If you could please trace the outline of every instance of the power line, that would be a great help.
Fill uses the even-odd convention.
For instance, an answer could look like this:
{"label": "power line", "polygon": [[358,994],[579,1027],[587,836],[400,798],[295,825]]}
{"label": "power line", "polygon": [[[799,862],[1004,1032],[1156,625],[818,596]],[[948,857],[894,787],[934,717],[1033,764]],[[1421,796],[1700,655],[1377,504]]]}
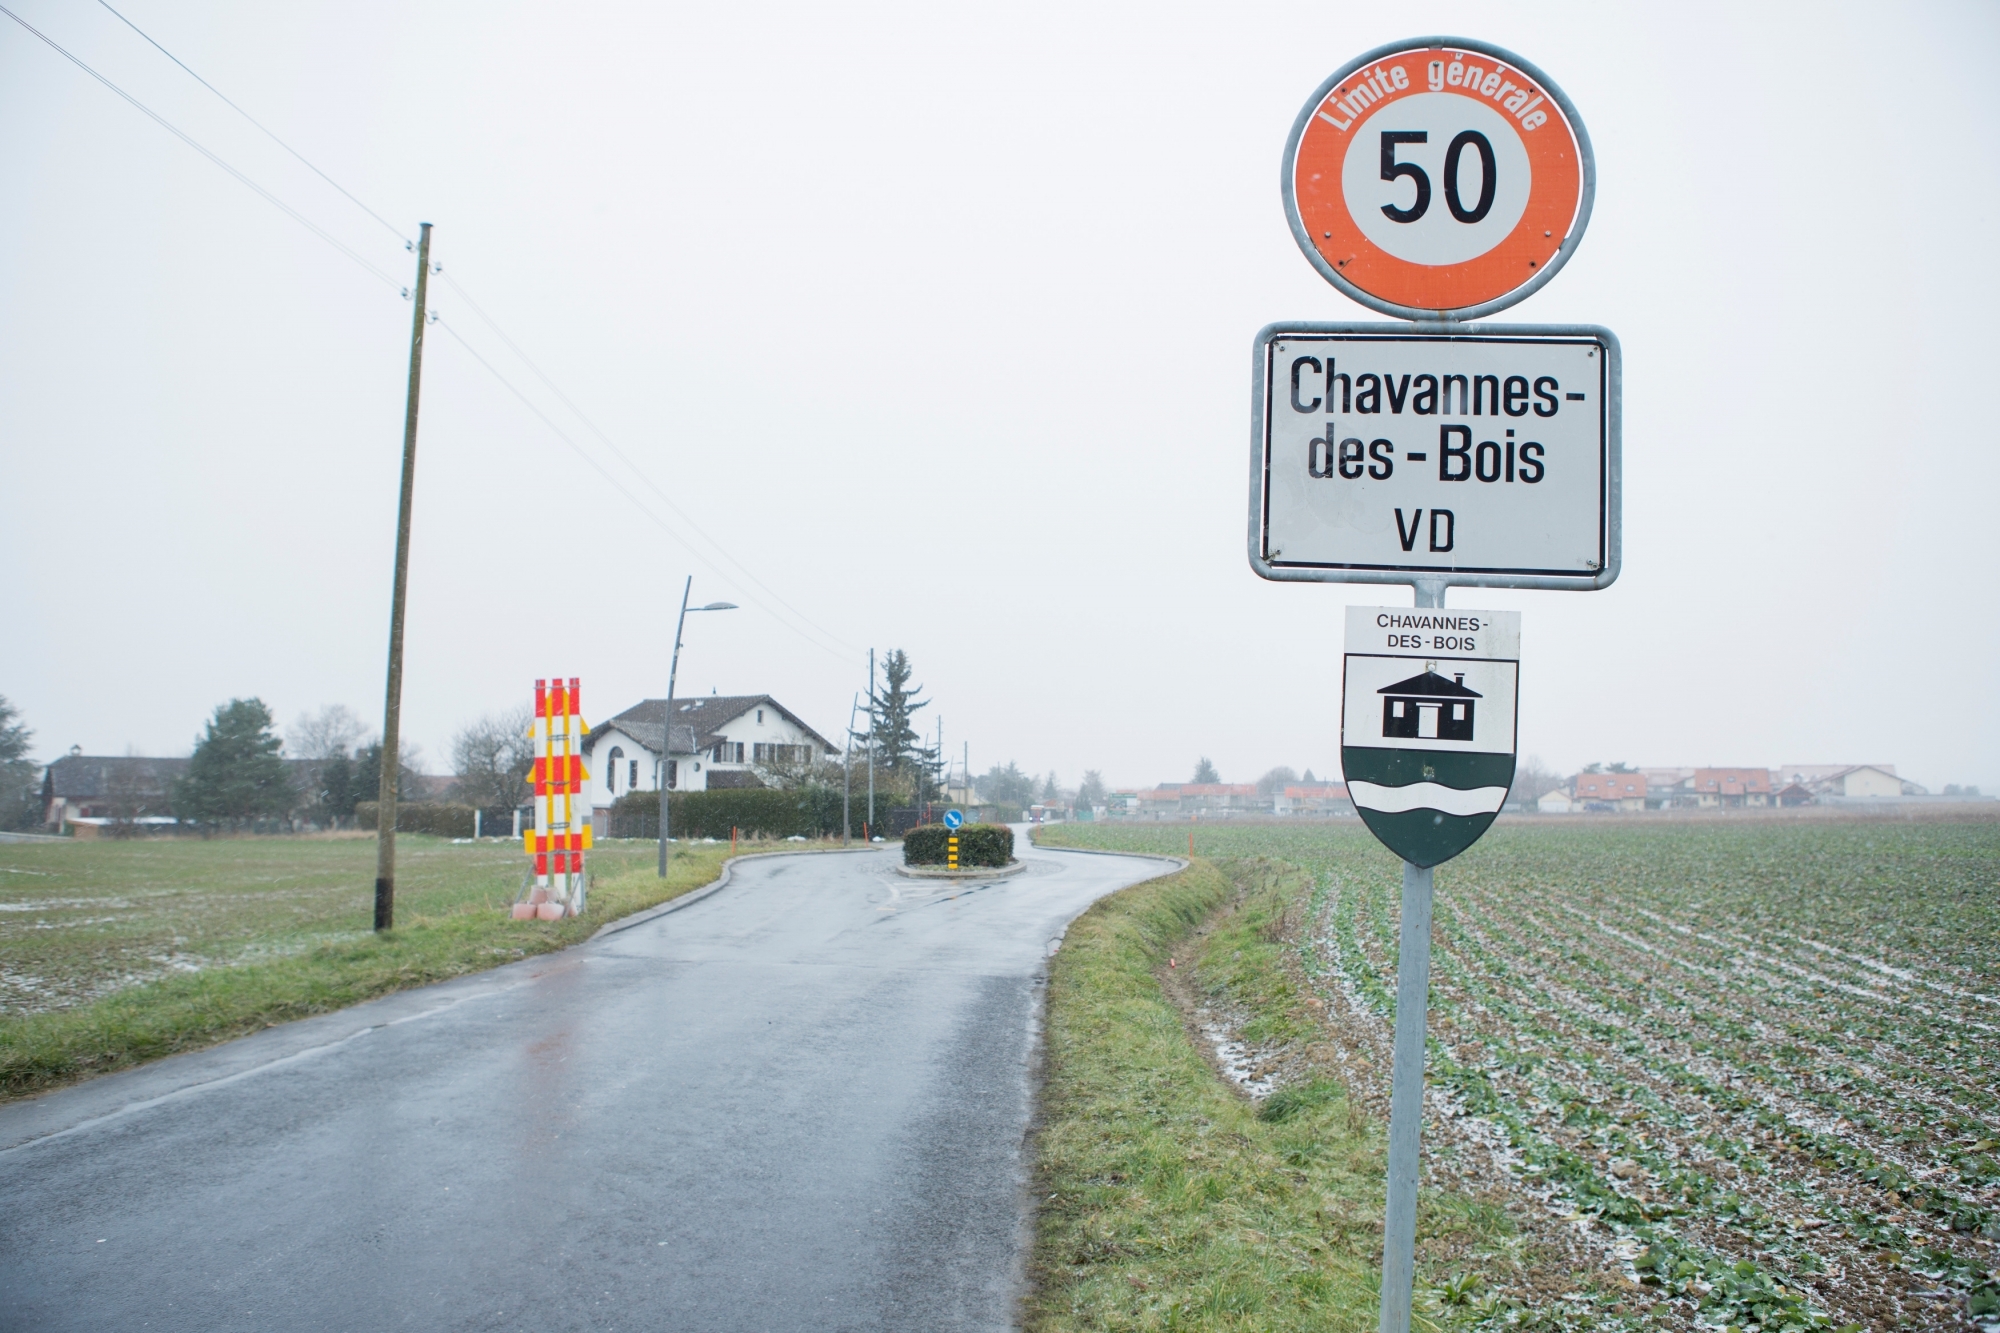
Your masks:
{"label": "power line", "polygon": [[816,623],[788,602],[704,530],[579,407],[562,390],[483,309],[447,271],[440,276],[466,304],[514,353],[529,370],[670,510],[691,530],[750,581],[793,616],[833,643],[841,643],[851,651],[859,651]]}
{"label": "power line", "polygon": [[[849,652],[858,651],[795,608],[697,524],[552,380],[452,277],[437,270],[463,301],[604,445],[697,536],[788,614],[778,617],[789,629],[838,658],[846,655],[826,645],[835,644]],[[1,12],[247,187],[389,286],[409,295],[399,282],[360,255],[2,4]],[[146,42],[408,246],[413,244],[389,221],[341,185],[106,1],[98,3]],[[691,545],[683,534],[654,514],[448,324],[446,331],[616,490],[724,580],[736,581],[705,553]]]}
{"label": "power line", "polygon": [[[477,362],[616,491],[652,522],[673,537],[691,554],[720,578],[733,583],[732,576],[715,563],[707,554],[690,545],[680,533],[631,492],[609,471],[554,421],[500,370],[496,367],[446,321],[439,319],[440,326]],[[785,626],[822,651],[842,661],[849,661],[849,654],[825,643],[795,623]],[[810,629],[818,630],[810,621],[803,621]]]}
{"label": "power line", "polygon": [[244,185],[393,289],[400,290],[401,284],[247,176],[8,8],[0,4],[0,11],[79,68]]}
{"label": "power line", "polygon": [[410,238],[337,182],[196,72],[105,0],[98,0],[102,6],[156,49],[310,170],[407,245],[413,244]]}

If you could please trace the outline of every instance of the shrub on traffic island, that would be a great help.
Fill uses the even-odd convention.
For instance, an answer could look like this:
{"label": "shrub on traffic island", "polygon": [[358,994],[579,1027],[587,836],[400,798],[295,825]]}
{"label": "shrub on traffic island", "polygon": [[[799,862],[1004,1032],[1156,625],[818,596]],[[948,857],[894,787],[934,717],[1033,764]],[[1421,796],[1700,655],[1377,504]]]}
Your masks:
{"label": "shrub on traffic island", "polygon": [[[958,829],[960,867],[1004,867],[1013,860],[1013,832],[1008,826],[997,824],[967,824]],[[955,832],[940,824],[928,824],[911,829],[904,836],[904,858],[907,865],[942,866],[948,862],[948,840]]]}

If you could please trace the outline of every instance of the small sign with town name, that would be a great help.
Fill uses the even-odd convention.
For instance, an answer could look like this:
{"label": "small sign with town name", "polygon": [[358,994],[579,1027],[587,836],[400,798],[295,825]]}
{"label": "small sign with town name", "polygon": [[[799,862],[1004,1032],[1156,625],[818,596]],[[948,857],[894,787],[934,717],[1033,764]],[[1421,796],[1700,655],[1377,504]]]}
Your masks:
{"label": "small sign with town name", "polygon": [[1617,339],[1604,329],[1525,327],[1437,335],[1362,326],[1298,324],[1267,326],[1256,343],[1257,393],[1252,445],[1251,564],[1266,579],[1405,582],[1415,573],[1466,585],[1601,588],[1615,580],[1619,561],[1619,360]]}
{"label": "small sign with town name", "polygon": [[1349,606],[1347,614],[1343,686],[1341,754],[1348,795],[1372,833],[1392,851],[1417,867],[1431,867],[1462,853],[1486,831],[1501,808],[1513,780],[1516,765],[1520,619],[1518,612]]}

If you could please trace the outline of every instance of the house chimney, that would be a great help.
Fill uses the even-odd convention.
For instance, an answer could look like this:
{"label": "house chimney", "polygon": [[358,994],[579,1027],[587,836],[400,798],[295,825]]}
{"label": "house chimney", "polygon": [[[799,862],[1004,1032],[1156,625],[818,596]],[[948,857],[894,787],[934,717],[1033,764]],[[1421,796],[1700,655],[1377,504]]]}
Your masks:
{"label": "house chimney", "polygon": [[1462,686],[1464,676],[1464,672],[1455,673],[1455,681],[1458,685]]}

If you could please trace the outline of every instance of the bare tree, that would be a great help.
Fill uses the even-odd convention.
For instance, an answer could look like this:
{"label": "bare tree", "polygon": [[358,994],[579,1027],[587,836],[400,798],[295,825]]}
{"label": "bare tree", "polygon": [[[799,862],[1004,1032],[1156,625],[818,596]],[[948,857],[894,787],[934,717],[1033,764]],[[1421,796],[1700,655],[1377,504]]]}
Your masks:
{"label": "bare tree", "polygon": [[338,756],[351,757],[355,747],[369,731],[363,722],[344,705],[332,704],[313,712],[302,713],[285,733],[285,748],[290,758],[323,761]]}
{"label": "bare tree", "polygon": [[1541,796],[1565,785],[1563,778],[1545,767],[1539,756],[1530,755],[1518,764],[1512,786],[1512,797],[1523,806],[1533,805]]}
{"label": "bare tree", "polygon": [[532,796],[528,779],[533,763],[533,745],[528,735],[533,713],[525,706],[504,712],[484,715],[458,732],[452,743],[452,757],[458,795],[466,803],[486,810],[513,808],[525,804]]}
{"label": "bare tree", "polygon": [[1285,787],[1298,784],[1300,780],[1296,772],[1286,766],[1277,766],[1268,771],[1257,780],[1256,787],[1260,797],[1269,798],[1282,793]]}
{"label": "bare tree", "polygon": [[807,744],[795,747],[775,747],[788,756],[760,761],[756,767],[758,775],[769,787],[785,790],[797,790],[812,787],[840,788],[843,782],[844,772],[840,757],[813,757],[816,748]]}

